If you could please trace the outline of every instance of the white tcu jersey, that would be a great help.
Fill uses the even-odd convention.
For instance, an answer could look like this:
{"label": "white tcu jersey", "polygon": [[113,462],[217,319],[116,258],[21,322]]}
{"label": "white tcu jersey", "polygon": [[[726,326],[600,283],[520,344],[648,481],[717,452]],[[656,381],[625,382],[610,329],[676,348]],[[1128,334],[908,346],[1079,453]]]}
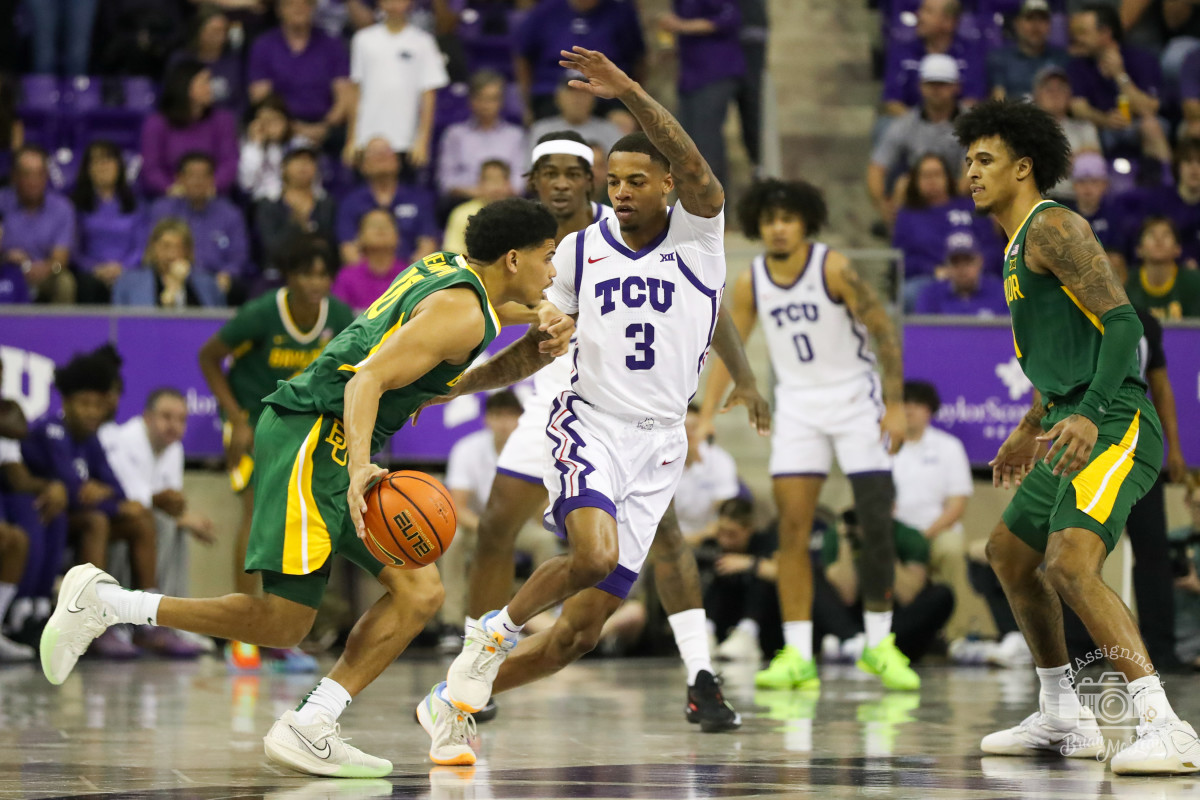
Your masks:
{"label": "white tcu jersey", "polygon": [[764,331],[778,390],[805,389],[842,383],[873,373],[875,362],[865,326],[855,320],[844,302],[833,300],[829,293],[825,272],[828,247],[821,243],[813,243],[810,248],[809,259],[799,278],[789,286],[781,286],[772,279],[766,265],[766,258],[760,255],[753,260],[751,270],[756,310]]}
{"label": "white tcu jersey", "polygon": [[545,296],[562,311],[578,315],[571,388],[587,403],[613,416],[638,421],[649,419],[673,426],[683,420],[688,402],[695,392],[715,326],[726,274],[723,212],[712,218],[696,217],[678,205],[669,211],[667,230],[636,253],[626,246],[614,219],[603,220],[563,239],[554,258],[557,277]]}

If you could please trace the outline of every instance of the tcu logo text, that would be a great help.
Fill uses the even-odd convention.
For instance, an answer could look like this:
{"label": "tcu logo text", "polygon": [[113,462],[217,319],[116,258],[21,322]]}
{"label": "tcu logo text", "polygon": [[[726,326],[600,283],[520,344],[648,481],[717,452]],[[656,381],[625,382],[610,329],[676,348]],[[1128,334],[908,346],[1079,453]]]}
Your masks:
{"label": "tcu logo text", "polygon": [[428,539],[412,520],[407,509],[394,516],[393,521],[412,548],[412,552],[418,557],[423,558],[431,552],[431,546]]}
{"label": "tcu logo text", "polygon": [[596,297],[602,298],[601,311],[602,316],[616,309],[618,296],[625,307],[640,308],[648,301],[654,310],[664,314],[672,307],[675,284],[669,281],[657,278],[643,278],[639,276],[631,276],[623,279],[614,278],[596,283]]}
{"label": "tcu logo text", "polygon": [[811,303],[791,303],[771,310],[770,315],[775,321],[777,327],[783,327],[787,321],[796,322],[806,321],[817,322],[819,314],[819,307]]}

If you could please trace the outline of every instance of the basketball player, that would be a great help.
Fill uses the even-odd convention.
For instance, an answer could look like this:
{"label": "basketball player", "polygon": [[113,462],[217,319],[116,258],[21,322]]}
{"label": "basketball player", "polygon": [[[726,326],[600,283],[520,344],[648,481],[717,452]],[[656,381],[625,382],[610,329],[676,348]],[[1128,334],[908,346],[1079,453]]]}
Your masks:
{"label": "basketball player", "polygon": [[[449,670],[447,681],[435,687],[417,709],[419,720],[432,739],[430,759],[438,763],[473,763],[475,757],[467,741],[439,719],[436,712],[447,703],[471,712],[484,707],[494,688],[500,692],[554,673],[594,647],[604,622],[625,599],[643,563],[681,475],[687,447],[683,421],[715,328],[725,274],[723,243],[724,190],[678,121],[602,53],[578,47],[562,52],[564,66],[582,73],[571,87],[624,102],[646,131],[618,140],[607,157],[608,189],[616,219],[599,221],[563,238],[555,263],[558,276],[546,299],[579,319],[569,387],[553,399],[547,436],[555,467],[544,476],[551,502],[546,522],[567,539],[568,553],[543,563],[505,607],[483,615]],[[546,361],[526,342],[514,345],[463,378],[456,394],[508,385],[538,370]],[[562,601],[562,612],[552,629],[531,636],[506,660],[523,625],[536,614]],[[666,197],[675,188],[680,202],[670,209]]]}
{"label": "basketball player", "polygon": [[[818,688],[819,680],[813,654],[813,589],[809,542],[818,497],[834,459],[849,478],[864,537],[858,577],[862,588],[866,645],[858,668],[878,676],[888,689],[915,690],[921,683],[891,634],[894,545],[891,516],[894,497],[890,460],[904,439],[902,351],[894,326],[877,296],[861,278],[845,256],[812,239],[827,220],[827,208],[819,190],[807,183],[770,180],[756,184],[741,202],[740,217],[746,236],[765,240],[766,249],[738,279],[734,287],[732,317],[745,338],[761,319],[777,384],[770,469],[779,515],[779,593],[785,645],[754,681],[762,689]],[[726,371],[714,364],[702,413],[710,420],[729,383]],[[867,339],[868,333],[876,340],[883,387]]]}
{"label": "basketball player", "polygon": [[[534,374],[534,390],[526,399],[518,426],[499,455],[496,478],[481,520],[471,572],[466,633],[469,638],[481,615],[508,602],[514,578],[514,543],[522,525],[546,507],[547,495],[542,478],[552,466],[545,443],[551,402],[570,385],[571,359],[564,356]],[[741,720],[724,699],[712,668],[698,568],[677,524],[672,504],[662,518],[651,550],[656,586],[688,672],[687,718],[709,733],[739,727]],[[616,218],[610,207],[590,201],[593,190],[593,150],[573,130],[543,134],[533,150],[530,186],[558,222],[557,240],[597,222]],[[739,372],[738,382],[754,405],[751,413],[767,418],[766,402],[760,397],[735,328],[722,313],[713,342],[718,354]],[[491,701],[474,716],[479,722],[495,715],[495,704]]]}
{"label": "basketball player", "polygon": [[[265,406],[262,399],[274,391],[278,382],[299,375],[317,356],[325,345],[355,319],[352,310],[338,299],[329,297],[333,267],[332,257],[322,239],[305,234],[287,243],[280,266],[287,285],[248,303],[200,348],[198,360],[207,384],[220,406],[226,427],[226,464],[233,490],[242,496],[242,514],[234,554],[234,586],[239,593],[253,594],[258,592],[258,576],[243,570],[254,503],[252,449],[254,429]],[[316,672],[315,660],[297,648],[265,651],[282,672]],[[227,660],[232,668],[251,671],[261,665],[257,647],[232,641],[227,647]],[[228,373],[222,368],[226,359],[233,357]]]}
{"label": "basketball player", "polygon": [[[301,772],[334,777],[381,777],[393,766],[344,742],[337,719],[348,704],[390,664],[441,606],[443,592],[435,567],[404,571],[375,561],[361,541],[367,487],[386,472],[369,461],[424,401],[448,390],[495,336],[501,324],[492,303],[538,304],[553,275],[554,221],[540,205],[519,198],[491,203],[471,219],[466,234],[467,256],[436,252],[413,264],[304,371],[269,395],[255,432],[256,502],[245,566],[262,574],[264,595],[232,594],[217,598],[187,599],[122,590],[108,574],[89,564],[71,569],[63,581],[58,604],[40,640],[43,670],[51,683],[62,684],[92,640],[113,623],[156,624],[272,647],[294,646],[311,629],[336,552],[378,578],[388,592],[356,624],[335,667],[294,710],[286,711],[263,740],[270,759]],[[561,314],[526,333],[532,350],[565,351],[573,325]],[[471,719],[447,706],[446,723],[464,729]]]}
{"label": "basketball player", "polygon": [[1104,741],[1093,714],[1081,704],[1075,692],[1064,638],[1061,601],[1075,611],[1104,655],[1125,678],[1138,721],[1136,741],[1111,757],[1111,769],[1119,774],[1200,772],[1200,742],[1191,726],[1176,716],[1150,663],[1135,620],[1118,595],[1101,578],[1101,567],[1120,536],[1130,509],[1156,481],[1163,461],[1163,434],[1140,372],[1138,349],[1143,329],[1091,228],[1078,214],[1042,196],[1069,173],[1072,149],[1053,117],[1030,103],[992,102],[980,104],[956,121],[957,140],[967,149],[967,175],[976,212],[992,215],[1011,237],[1005,255],[1004,278],[1017,359],[1035,389],[1034,405],[992,460],[994,484],[1018,488],[987,543],[987,553],[1031,650],[1041,684],[1038,710],[1014,727],[983,737],[982,750],[999,755],[1029,755],[1045,751],[1086,758],[1103,753]]}

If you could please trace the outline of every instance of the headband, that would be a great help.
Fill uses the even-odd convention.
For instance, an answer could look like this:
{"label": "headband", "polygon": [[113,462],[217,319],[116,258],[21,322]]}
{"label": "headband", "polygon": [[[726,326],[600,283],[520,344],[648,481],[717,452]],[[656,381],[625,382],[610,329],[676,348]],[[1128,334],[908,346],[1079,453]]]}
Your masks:
{"label": "headband", "polygon": [[544,142],[535,146],[532,153],[532,162],[535,163],[543,156],[558,154],[577,156],[584,159],[590,166],[594,164],[594,152],[590,146],[568,139],[557,139]]}

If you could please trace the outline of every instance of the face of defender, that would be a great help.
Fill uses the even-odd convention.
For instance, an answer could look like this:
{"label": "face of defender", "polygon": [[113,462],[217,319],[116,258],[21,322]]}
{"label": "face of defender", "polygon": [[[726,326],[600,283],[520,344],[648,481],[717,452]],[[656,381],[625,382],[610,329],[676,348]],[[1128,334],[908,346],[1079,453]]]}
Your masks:
{"label": "face of defender", "polygon": [[514,300],[525,305],[533,305],[541,301],[556,275],[556,271],[552,261],[556,248],[554,240],[548,239],[542,243],[526,249],[514,249],[509,251],[506,257],[506,265],[515,278],[513,284],[515,296]]}
{"label": "face of defender", "polygon": [[647,154],[632,152],[616,152],[609,155],[607,162],[608,169],[607,182],[609,198],[622,231],[637,231],[665,212],[668,194],[673,190],[673,180],[668,170],[664,169],[661,164],[654,163]]}
{"label": "face of defender", "polygon": [[1005,142],[997,136],[988,136],[971,143],[966,156],[966,172],[969,184],[969,190],[977,213],[982,214],[990,213],[1008,202],[1014,197],[1020,176],[1032,181],[1032,164],[1029,158],[1015,159]]}
{"label": "face of defender", "polygon": [[806,230],[803,219],[795,211],[779,208],[768,208],[763,211],[759,223],[760,234],[768,253],[777,257],[786,257],[800,248],[806,236]]}
{"label": "face of defender", "polygon": [[569,218],[583,207],[589,204],[593,189],[591,172],[586,169],[578,156],[566,154],[551,154],[540,159],[536,170],[531,177],[531,184],[540,201],[556,219]]}

